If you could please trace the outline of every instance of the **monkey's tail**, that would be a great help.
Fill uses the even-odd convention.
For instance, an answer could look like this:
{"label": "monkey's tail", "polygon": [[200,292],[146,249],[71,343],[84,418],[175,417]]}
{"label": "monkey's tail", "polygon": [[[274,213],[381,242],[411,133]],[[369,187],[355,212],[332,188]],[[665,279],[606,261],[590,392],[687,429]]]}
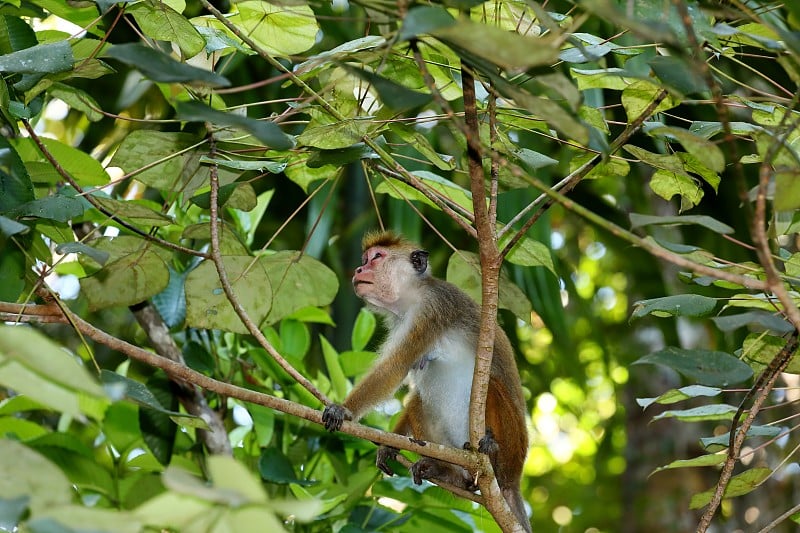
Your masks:
{"label": "monkey's tail", "polygon": [[514,514],[527,533],[532,533],[531,525],[526,513],[523,499],[519,488],[515,487],[508,487],[500,489],[511,510]]}

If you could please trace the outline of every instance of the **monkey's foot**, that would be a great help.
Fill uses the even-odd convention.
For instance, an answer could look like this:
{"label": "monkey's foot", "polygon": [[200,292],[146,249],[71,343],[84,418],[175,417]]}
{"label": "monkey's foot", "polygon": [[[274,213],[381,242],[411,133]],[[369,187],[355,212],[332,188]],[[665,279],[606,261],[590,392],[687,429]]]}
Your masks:
{"label": "monkey's foot", "polygon": [[500,449],[499,445],[493,436],[493,431],[487,427],[485,436],[478,442],[478,452],[488,455],[494,466],[494,464]]}
{"label": "monkey's foot", "polygon": [[409,468],[415,484],[421,484],[423,480],[434,480],[441,481],[465,490],[473,491],[477,488],[467,470],[462,467],[427,457],[422,457]]}
{"label": "monkey's foot", "polygon": [[388,464],[388,460],[395,459],[400,450],[387,446],[380,446],[377,451],[376,458],[376,466],[383,472],[389,476],[393,476],[395,473]]}
{"label": "monkey's foot", "polygon": [[322,419],[325,429],[332,432],[340,429],[344,420],[352,420],[352,413],[345,407],[335,404],[326,405],[322,415]]}

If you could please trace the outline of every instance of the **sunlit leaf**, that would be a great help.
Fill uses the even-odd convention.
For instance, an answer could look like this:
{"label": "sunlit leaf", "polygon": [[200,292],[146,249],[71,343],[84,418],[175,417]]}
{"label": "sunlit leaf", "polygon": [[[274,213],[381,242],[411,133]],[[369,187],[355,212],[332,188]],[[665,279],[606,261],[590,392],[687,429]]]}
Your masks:
{"label": "sunlit leaf", "polygon": [[667,410],[653,417],[653,420],[658,420],[670,418],[676,418],[685,422],[697,422],[715,420],[728,420],[732,419],[734,414],[738,409],[734,406],[725,404],[713,404],[682,410]]}
{"label": "sunlit leaf", "polygon": [[[666,90],[648,81],[639,80],[628,86],[622,91],[622,104],[625,110],[630,123],[640,118],[645,110]],[[674,96],[667,94],[648,116],[674,108],[681,103]]]}
{"label": "sunlit leaf", "polygon": [[680,199],[680,212],[690,209],[700,203],[704,194],[703,190],[693,178],[684,173],[677,173],[665,170],[657,170],[653,175],[650,182],[650,187],[654,193],[666,200],[671,200],[673,196],[678,195]]}
{"label": "sunlit leaf", "polygon": [[672,462],[667,465],[658,468],[653,471],[653,473],[671,469],[696,467],[713,466],[717,466],[722,464],[726,458],[726,454],[707,454],[690,459],[678,460]]}
{"label": "sunlit leaf", "polygon": [[359,351],[364,349],[369,341],[372,337],[375,331],[377,323],[374,313],[365,308],[362,308],[356,318],[351,335],[351,343],[353,350]]}
{"label": "sunlit leaf", "polygon": [[132,222],[148,226],[165,226],[173,223],[172,219],[166,215],[155,211],[145,206],[132,201],[123,201],[95,195],[94,199],[100,206],[116,216]]}
{"label": "sunlit leaf", "polygon": [[[100,162],[84,151],[78,149],[54,139],[42,138],[41,140],[47,150],[65,171],[72,176],[79,185],[87,186],[104,185],[108,183],[110,178]],[[53,178],[52,183],[64,182],[63,178],[53,169],[51,164],[45,157],[31,138],[18,138],[13,140],[13,144],[22,159],[26,164],[35,163],[42,163],[50,167],[48,171]]]}
{"label": "sunlit leaf", "polygon": [[[742,353],[746,360],[758,363],[767,367],[786,345],[786,340],[782,338],[764,333],[750,333],[743,342]],[[800,358],[794,356],[787,366],[784,372],[794,374],[800,374]]]}
{"label": "sunlit leaf", "polygon": [[708,141],[703,137],[692,132],[681,128],[663,126],[646,130],[649,136],[663,136],[669,139],[673,138],[682,144],[687,151],[702,161],[710,169],[716,172],[722,172],[725,167],[725,161],[724,156],[720,148],[715,144]]}
{"label": "sunlit leaf", "polygon": [[[732,477],[724,493],[724,498],[731,498],[747,494],[752,491],[764,482],[772,473],[772,469],[763,467],[761,468],[753,468]],[[691,498],[690,509],[699,509],[707,505],[711,500],[714,493],[714,488],[695,495]]]}
{"label": "sunlit leaf", "polygon": [[126,6],[125,12],[132,15],[144,34],[156,40],[174,43],[178,45],[184,57],[190,58],[201,52],[205,45],[205,40],[187,19],[164,2],[157,2],[150,0]]}
{"label": "sunlit leaf", "polygon": [[655,398],[637,398],[636,402],[644,409],[655,403],[660,404],[671,404],[697,397],[713,397],[719,395],[723,390],[715,387],[709,387],[701,385],[690,385],[692,386],[683,387],[679,389],[673,389]]}
{"label": "sunlit leaf", "polygon": [[651,353],[638,359],[632,364],[657,364],[666,366],[701,384],[712,386],[726,386],[731,384],[744,382],[752,377],[753,371],[749,366],[735,357],[723,352],[698,349],[685,349],[673,347],[668,347],[662,350]]}

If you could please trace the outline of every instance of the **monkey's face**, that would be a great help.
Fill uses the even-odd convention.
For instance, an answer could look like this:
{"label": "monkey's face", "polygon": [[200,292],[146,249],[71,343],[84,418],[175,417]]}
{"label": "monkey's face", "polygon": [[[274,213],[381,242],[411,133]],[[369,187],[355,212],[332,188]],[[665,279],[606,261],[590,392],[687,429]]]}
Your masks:
{"label": "monkey's face", "polygon": [[362,257],[362,265],[357,268],[352,278],[354,290],[358,296],[374,306],[396,313],[404,311],[405,304],[404,300],[410,296],[415,286],[416,273],[410,260],[408,251],[401,251],[379,246],[367,248]]}

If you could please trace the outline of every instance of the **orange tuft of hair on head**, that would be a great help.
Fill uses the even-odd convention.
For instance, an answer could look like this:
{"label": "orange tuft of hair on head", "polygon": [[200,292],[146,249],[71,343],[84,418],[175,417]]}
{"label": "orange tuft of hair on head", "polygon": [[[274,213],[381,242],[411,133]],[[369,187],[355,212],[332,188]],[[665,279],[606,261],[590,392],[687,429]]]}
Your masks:
{"label": "orange tuft of hair on head", "polygon": [[413,243],[404,237],[390,230],[387,231],[376,230],[366,233],[362,240],[362,250],[366,250],[375,246],[405,248],[412,248],[416,247]]}

